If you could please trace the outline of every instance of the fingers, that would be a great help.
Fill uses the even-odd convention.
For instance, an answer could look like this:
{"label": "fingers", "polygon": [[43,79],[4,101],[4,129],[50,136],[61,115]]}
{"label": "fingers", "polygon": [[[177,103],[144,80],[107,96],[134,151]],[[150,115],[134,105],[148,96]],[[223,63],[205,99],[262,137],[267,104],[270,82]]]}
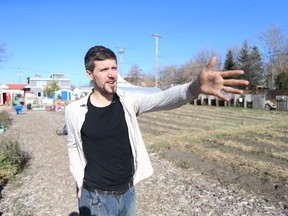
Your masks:
{"label": "fingers", "polygon": [[206,67],[206,69],[209,70],[207,71],[212,70],[216,63],[217,59],[214,55],[212,58]]}
{"label": "fingers", "polygon": [[[223,82],[223,86],[245,86],[249,85],[249,81],[241,79],[224,79]],[[236,75],[240,75],[244,74],[244,71],[240,70],[233,70],[229,71],[221,72],[222,79],[223,78],[231,77]],[[229,87],[225,87],[225,92],[236,94],[241,94],[244,92],[241,90]]]}
{"label": "fingers", "polygon": [[223,80],[223,85],[234,86],[244,85],[245,86],[249,84],[250,83],[246,80],[242,80],[230,79],[226,79],[228,80]]}
{"label": "fingers", "polygon": [[221,76],[224,78],[233,77],[233,76],[242,75],[244,74],[244,71],[242,70],[229,70],[231,71],[227,71],[221,72]]}
{"label": "fingers", "polygon": [[224,100],[225,101],[229,101],[230,99],[230,98],[224,95],[220,92],[216,92],[218,93],[213,94],[220,99]]}
{"label": "fingers", "polygon": [[[239,94],[243,94],[243,90],[237,89],[230,87],[223,87],[221,91],[226,93]],[[220,99],[224,100],[225,101],[229,101],[230,99],[230,98],[224,95],[220,92],[218,93],[216,93],[215,96],[216,96]]]}
{"label": "fingers", "polygon": [[223,92],[235,94],[243,94],[243,90],[237,89],[230,87],[223,87],[222,90]]}

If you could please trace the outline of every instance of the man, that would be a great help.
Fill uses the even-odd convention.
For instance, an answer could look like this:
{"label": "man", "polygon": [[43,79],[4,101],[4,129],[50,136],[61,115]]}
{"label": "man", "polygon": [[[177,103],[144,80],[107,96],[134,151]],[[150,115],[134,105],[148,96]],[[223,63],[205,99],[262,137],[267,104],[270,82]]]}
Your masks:
{"label": "man", "polygon": [[78,195],[78,200],[80,215],[124,215],[136,215],[136,200],[134,185],[153,174],[153,170],[144,144],[136,117],[142,113],[162,110],[173,109],[188,103],[201,93],[214,95],[224,100],[230,100],[221,92],[237,93],[243,92],[230,86],[248,85],[246,80],[224,79],[245,73],[239,70],[220,72],[213,72],[212,69],[216,62],[216,58],[212,58],[209,64],[198,76],[197,80],[183,85],[177,86],[155,94],[127,95],[117,89],[117,59],[115,53],[109,49],[102,46],[96,46],[89,49],[85,56],[85,65],[87,77],[93,82],[94,87],[90,94],[68,105],[65,110],[65,117],[68,134],[68,152],[70,164],[70,169],[77,183]]}

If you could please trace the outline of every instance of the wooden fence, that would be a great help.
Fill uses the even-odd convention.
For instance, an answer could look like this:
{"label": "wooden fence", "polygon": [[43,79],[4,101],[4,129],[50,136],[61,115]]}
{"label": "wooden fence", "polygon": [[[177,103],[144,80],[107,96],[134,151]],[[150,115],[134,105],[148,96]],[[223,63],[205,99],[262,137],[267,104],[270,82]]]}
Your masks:
{"label": "wooden fence", "polygon": [[[231,97],[230,101],[225,101],[221,100],[214,96],[209,96],[202,94],[200,94],[197,99],[193,100],[190,104],[199,105],[219,106],[238,107],[248,108],[259,109],[267,109],[268,106],[269,108],[269,104],[267,104],[266,96],[265,94],[259,95],[246,94],[242,95],[232,94],[226,94],[230,99]],[[277,104],[274,109],[282,111],[288,111],[288,96],[276,96],[276,100]]]}
{"label": "wooden fence", "polygon": [[253,95],[252,98],[253,103],[252,104],[252,108],[255,109],[265,109],[266,100],[266,96],[264,95]]}
{"label": "wooden fence", "polygon": [[276,106],[277,108],[275,109],[283,111],[288,111],[288,96],[276,96],[276,100],[277,104]]}

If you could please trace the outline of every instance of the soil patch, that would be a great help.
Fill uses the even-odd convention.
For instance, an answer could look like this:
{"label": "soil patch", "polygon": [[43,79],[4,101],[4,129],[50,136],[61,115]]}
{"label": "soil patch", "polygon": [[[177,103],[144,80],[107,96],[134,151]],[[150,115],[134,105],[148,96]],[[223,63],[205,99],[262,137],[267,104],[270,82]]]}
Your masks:
{"label": "soil patch", "polygon": [[174,162],[180,166],[184,163],[191,169],[204,175],[211,176],[215,178],[223,184],[236,184],[240,188],[246,191],[255,192],[260,195],[266,196],[267,201],[280,202],[284,202],[288,208],[288,185],[284,182],[279,182],[276,184],[267,178],[261,178],[258,176],[247,173],[242,172],[226,164],[220,163],[216,161],[205,158],[200,155],[191,155],[191,153],[182,152],[175,148],[169,148],[161,152],[162,157]]}

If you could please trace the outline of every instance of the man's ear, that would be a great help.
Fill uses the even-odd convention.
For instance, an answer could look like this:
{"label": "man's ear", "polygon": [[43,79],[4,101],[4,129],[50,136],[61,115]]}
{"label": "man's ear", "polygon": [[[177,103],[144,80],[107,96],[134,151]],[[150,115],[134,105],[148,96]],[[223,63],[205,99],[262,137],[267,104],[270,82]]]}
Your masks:
{"label": "man's ear", "polygon": [[91,80],[93,80],[93,74],[90,70],[86,70],[86,76]]}

